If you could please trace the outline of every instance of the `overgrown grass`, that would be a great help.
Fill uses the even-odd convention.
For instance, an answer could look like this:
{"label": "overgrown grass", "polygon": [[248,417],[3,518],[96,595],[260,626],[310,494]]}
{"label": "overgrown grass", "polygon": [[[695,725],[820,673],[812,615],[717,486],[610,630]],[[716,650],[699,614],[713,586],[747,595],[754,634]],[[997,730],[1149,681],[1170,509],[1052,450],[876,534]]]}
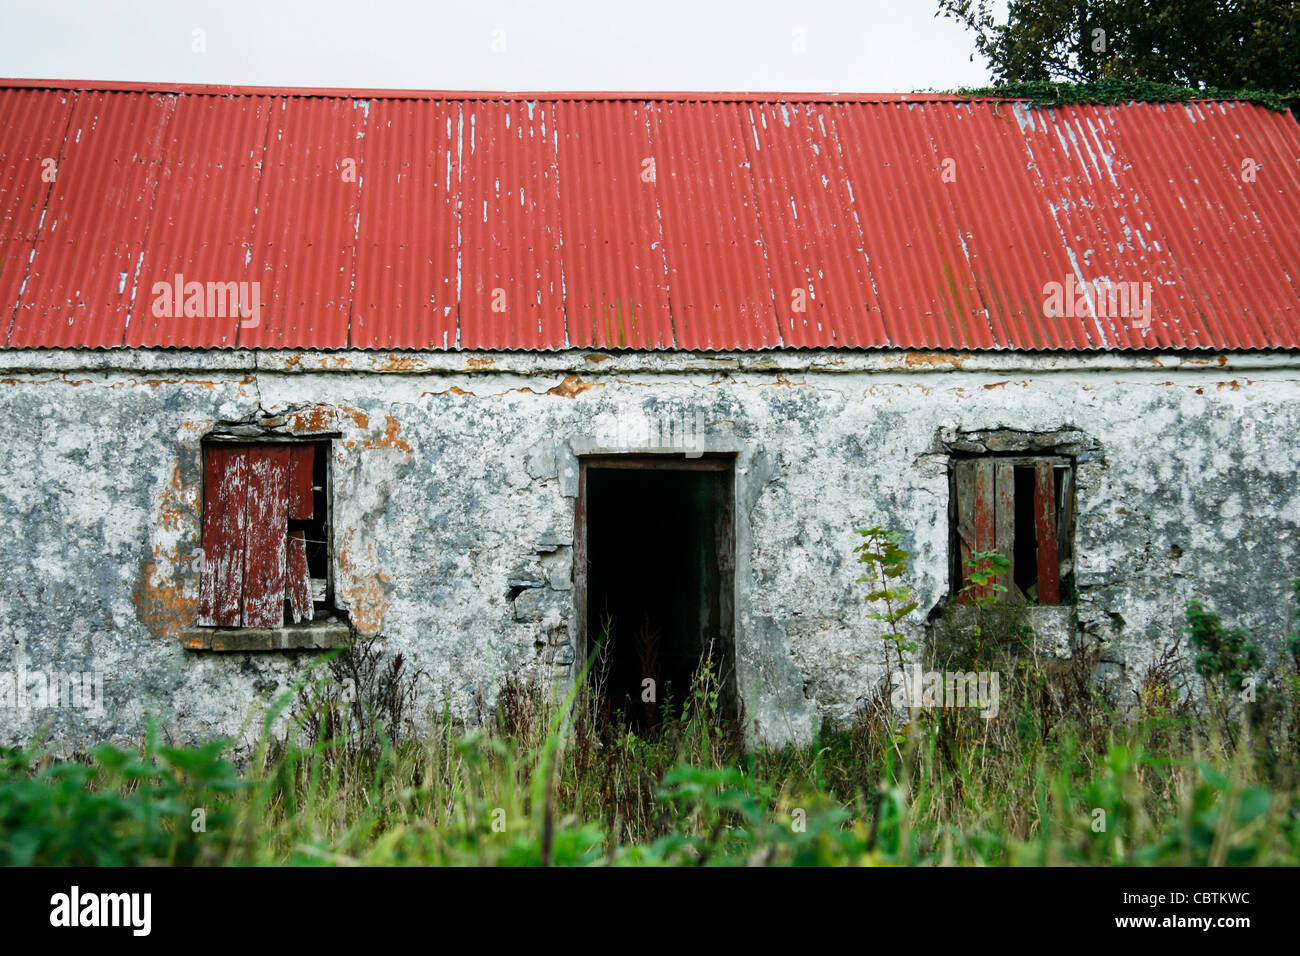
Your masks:
{"label": "overgrown grass", "polygon": [[413,725],[409,712],[411,674],[363,646],[330,663],[331,673],[276,702],[264,717],[260,742],[238,773],[217,743],[198,748],[161,748],[151,733],[137,754],[99,747],[86,763],[58,763],[24,750],[8,753],[0,782],[0,862],[51,864],[431,864],[552,865],[1015,864],[1294,864],[1300,860],[1300,807],[1291,711],[1224,728],[1189,704],[1167,656],[1148,672],[1136,716],[1123,720],[1082,671],[1047,675],[1031,661],[1003,680],[1001,714],[986,722],[971,709],[922,709],[905,725],[884,688],[864,705],[851,729],[824,733],[813,747],[747,752],[741,746],[740,719],[723,715],[715,675],[705,668],[677,715],[661,721],[654,734],[638,736],[577,692],[562,700],[538,683],[508,683],[486,728],[464,727],[445,712]]}

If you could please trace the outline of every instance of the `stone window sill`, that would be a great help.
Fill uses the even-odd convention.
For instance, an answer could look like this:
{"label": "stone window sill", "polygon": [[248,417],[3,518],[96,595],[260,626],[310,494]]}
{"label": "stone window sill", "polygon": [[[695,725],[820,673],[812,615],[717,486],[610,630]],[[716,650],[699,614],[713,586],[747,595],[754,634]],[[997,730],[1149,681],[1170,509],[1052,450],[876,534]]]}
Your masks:
{"label": "stone window sill", "polygon": [[311,650],[323,650],[348,646],[351,641],[351,631],[347,625],[334,619],[273,628],[242,628],[192,627],[182,629],[180,636],[183,647],[195,651],[228,652]]}

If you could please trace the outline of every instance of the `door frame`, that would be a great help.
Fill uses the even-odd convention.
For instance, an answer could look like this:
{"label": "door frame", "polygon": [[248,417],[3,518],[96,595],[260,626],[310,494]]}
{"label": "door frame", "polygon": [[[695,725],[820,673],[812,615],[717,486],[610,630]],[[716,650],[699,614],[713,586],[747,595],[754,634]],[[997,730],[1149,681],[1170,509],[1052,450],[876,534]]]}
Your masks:
{"label": "door frame", "polygon": [[724,706],[733,714],[740,714],[736,661],[736,548],[737,454],[733,452],[707,452],[691,458],[677,453],[595,453],[578,455],[578,488],[575,500],[573,570],[576,647],[574,680],[581,682],[591,653],[587,616],[589,564],[587,524],[588,512],[588,471],[593,468],[601,470],[678,471],[728,473],[731,479],[721,483],[725,494],[716,519],[715,542],[719,576],[719,638],[724,646],[716,651]]}

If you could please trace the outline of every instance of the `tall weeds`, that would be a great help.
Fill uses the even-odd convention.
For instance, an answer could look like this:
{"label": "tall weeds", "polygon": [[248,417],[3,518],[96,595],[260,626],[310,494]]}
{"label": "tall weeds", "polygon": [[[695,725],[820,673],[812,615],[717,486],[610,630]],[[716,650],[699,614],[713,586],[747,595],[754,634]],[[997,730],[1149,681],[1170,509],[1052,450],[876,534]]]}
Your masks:
{"label": "tall weeds", "polygon": [[[260,741],[238,775],[216,746],[162,749],[151,738],[137,754],[101,747],[85,765],[57,764],[20,750],[7,755],[0,784],[0,862],[120,862],[263,864],[719,865],[842,864],[1293,864],[1300,861],[1300,804],[1290,715],[1279,714],[1263,748],[1261,729],[1225,734],[1181,694],[1176,656],[1160,655],[1146,675],[1133,719],[1120,719],[1111,700],[1086,679],[1087,659],[1050,675],[1032,664],[1007,677],[998,718],[985,721],[974,709],[920,708],[904,734],[884,686],[867,697],[853,726],[824,732],[812,747],[746,751],[741,745],[744,716],[726,712],[715,668],[706,660],[680,707],[663,710],[656,728],[636,734],[604,709],[598,689],[581,680],[563,696],[550,682],[514,680],[503,687],[493,721],[471,727],[444,711],[415,716],[407,705],[413,674],[368,646],[279,700],[263,714]],[[354,698],[342,692],[348,675],[361,690]]]}

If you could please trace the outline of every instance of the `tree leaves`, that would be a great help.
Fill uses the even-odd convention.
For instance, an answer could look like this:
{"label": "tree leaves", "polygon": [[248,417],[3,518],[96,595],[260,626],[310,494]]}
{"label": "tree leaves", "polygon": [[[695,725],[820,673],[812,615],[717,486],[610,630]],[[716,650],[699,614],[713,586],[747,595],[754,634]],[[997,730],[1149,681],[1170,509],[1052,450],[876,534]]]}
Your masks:
{"label": "tree leaves", "polygon": [[939,15],[953,18],[974,32],[977,52],[987,60],[998,87],[1015,84],[1050,84],[1052,80],[1078,84],[1128,83],[1127,99],[1167,98],[1174,87],[1199,96],[1243,88],[1295,95],[1296,76],[1300,76],[1300,3],[1295,0],[1169,0],[1155,5],[1146,0],[1011,0],[1003,23],[994,18],[992,0],[939,0]]}

